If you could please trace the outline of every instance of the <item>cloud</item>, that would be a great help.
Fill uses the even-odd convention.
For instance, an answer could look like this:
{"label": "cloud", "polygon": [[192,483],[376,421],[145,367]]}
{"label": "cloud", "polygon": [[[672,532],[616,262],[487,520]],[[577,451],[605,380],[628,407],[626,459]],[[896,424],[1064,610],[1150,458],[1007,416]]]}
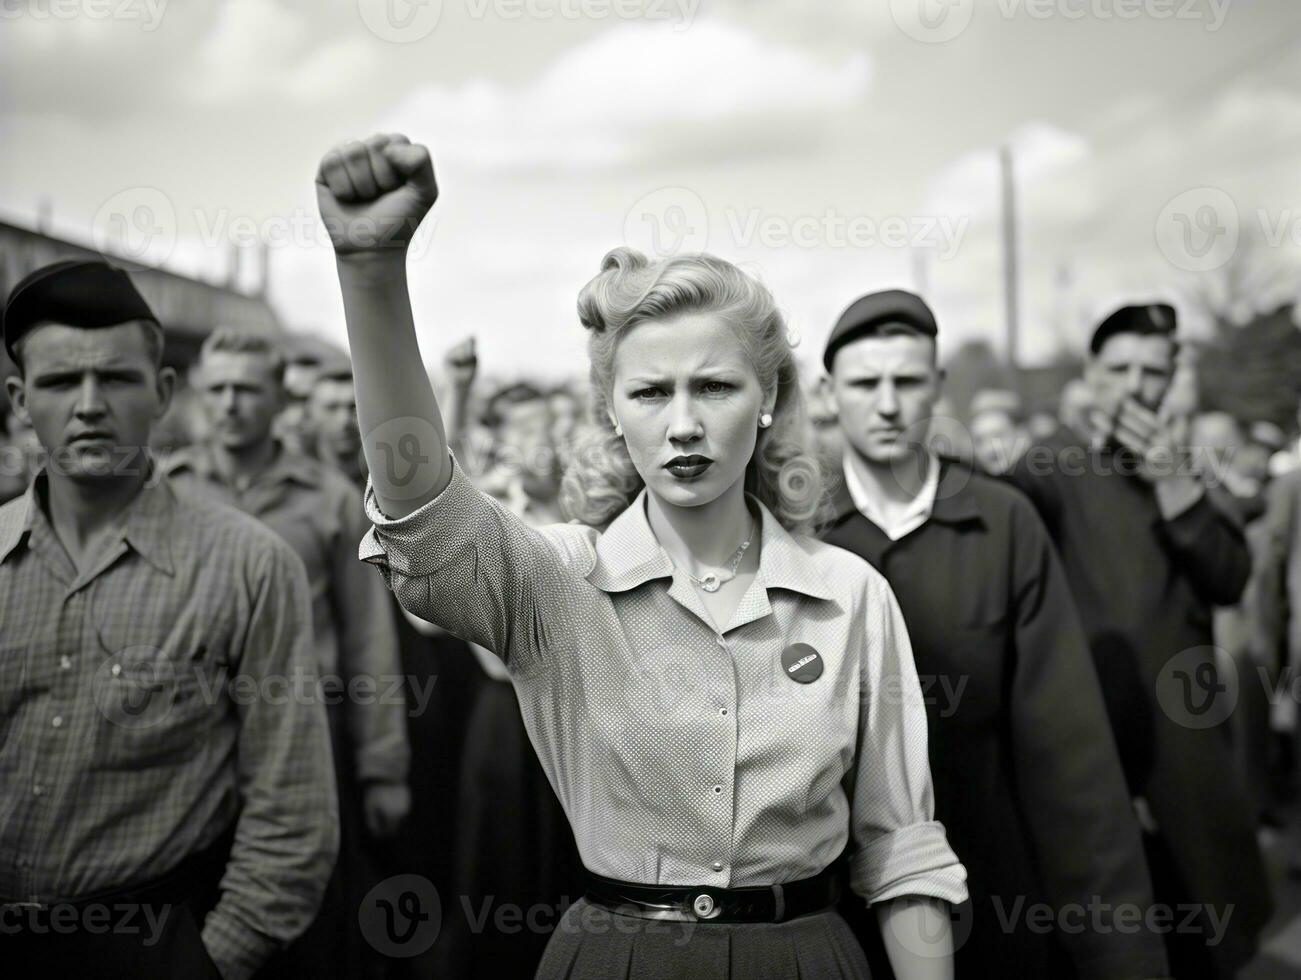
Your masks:
{"label": "cloud", "polygon": [[793,132],[814,140],[827,119],[860,103],[869,88],[869,62],[862,53],[831,61],[764,39],[733,24],[698,21],[689,32],[677,32],[668,24],[631,24],[614,27],[567,51],[539,76],[518,86],[477,79],[459,86],[425,85],[386,112],[378,129],[437,134],[439,145],[480,168],[502,171],[537,170],[598,170],[640,165],[672,154],[674,159],[711,157],[724,148],[762,149],[789,146]]}
{"label": "cloud", "polygon": [[303,18],[285,7],[262,0],[230,0],[217,8],[211,31],[197,49],[198,72],[191,90],[192,95],[198,102],[220,102],[251,95],[267,85],[275,67],[283,65],[296,55],[305,35]]}

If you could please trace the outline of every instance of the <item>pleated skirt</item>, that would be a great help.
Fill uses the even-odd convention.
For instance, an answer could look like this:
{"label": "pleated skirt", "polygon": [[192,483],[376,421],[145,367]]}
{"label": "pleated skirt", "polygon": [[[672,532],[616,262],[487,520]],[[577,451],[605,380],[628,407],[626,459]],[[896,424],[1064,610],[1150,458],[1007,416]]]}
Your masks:
{"label": "pleated skirt", "polygon": [[842,917],[834,909],[781,923],[733,924],[664,922],[620,915],[581,899],[567,910],[551,937],[535,980],[868,980],[870,974],[865,954]]}

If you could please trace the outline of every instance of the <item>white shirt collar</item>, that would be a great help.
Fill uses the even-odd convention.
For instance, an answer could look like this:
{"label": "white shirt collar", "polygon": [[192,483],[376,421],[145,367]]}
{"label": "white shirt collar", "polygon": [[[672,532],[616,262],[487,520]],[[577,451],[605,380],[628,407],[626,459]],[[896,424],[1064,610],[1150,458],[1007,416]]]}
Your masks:
{"label": "white shirt collar", "polygon": [[879,496],[868,490],[859,477],[856,466],[850,455],[853,450],[847,449],[843,461],[844,476],[847,488],[856,508],[894,542],[920,527],[930,518],[936,497],[940,467],[938,457],[928,451],[927,473],[922,488],[912,502],[892,520],[886,517],[880,505]]}

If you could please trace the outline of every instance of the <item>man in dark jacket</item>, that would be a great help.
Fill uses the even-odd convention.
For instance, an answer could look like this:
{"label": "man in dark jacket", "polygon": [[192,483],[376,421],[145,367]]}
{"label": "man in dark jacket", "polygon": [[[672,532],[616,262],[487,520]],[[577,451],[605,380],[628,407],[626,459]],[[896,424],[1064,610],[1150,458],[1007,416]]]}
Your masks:
{"label": "man in dark jacket", "polygon": [[936,360],[934,317],[924,302],[912,293],[889,291],[863,297],[848,308],[831,335],[823,360],[832,377],[846,448],[833,521],[824,538],[864,557],[888,578],[905,616],[927,707],[937,817],[968,870],[972,906],[958,910],[956,976],[1150,978],[1166,973],[1161,936],[1150,927],[1127,928],[1120,919],[1144,923],[1153,900],[1140,839],[1095,673],[1062,569],[1041,521],[1022,494],[957,462],[941,459],[923,448],[942,380]]}
{"label": "man in dark jacket", "polygon": [[1104,320],[1093,335],[1085,376],[1094,396],[1087,434],[1065,430],[1025,453],[1011,479],[1032,498],[1057,545],[1095,657],[1115,722],[1133,724],[1138,710],[1151,745],[1133,745],[1134,755],[1146,759],[1133,787],[1144,821],[1157,900],[1163,905],[1197,911],[1197,918],[1166,934],[1172,968],[1177,977],[1228,977],[1251,956],[1272,904],[1241,781],[1233,766],[1224,723],[1233,707],[1231,679],[1218,676],[1212,647],[1211,606],[1236,603],[1250,573],[1250,554],[1236,520],[1216,505],[1180,455],[1186,423],[1160,410],[1176,366],[1175,311],[1166,305],[1124,307]]}

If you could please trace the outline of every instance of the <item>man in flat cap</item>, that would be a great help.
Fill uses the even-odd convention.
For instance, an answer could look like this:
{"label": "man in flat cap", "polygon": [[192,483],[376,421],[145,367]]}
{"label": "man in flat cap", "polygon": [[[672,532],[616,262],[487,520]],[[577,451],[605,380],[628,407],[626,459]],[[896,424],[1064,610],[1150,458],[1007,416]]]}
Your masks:
{"label": "man in flat cap", "polygon": [[369,956],[358,924],[357,907],[378,877],[369,866],[363,829],[372,841],[392,839],[410,809],[406,690],[390,598],[381,578],[356,557],[366,524],[361,497],[342,474],[318,461],[289,450],[273,436],[274,421],[286,402],[284,356],[271,338],[230,327],[218,329],[204,341],[193,375],[212,438],[171,455],[166,474],[180,492],[231,505],[260,520],[292,545],[307,569],[311,595],[315,652],[325,688],[339,792],[341,839],[339,861],[315,922],[284,956],[284,968],[356,976]]}
{"label": "man in flat cap", "polygon": [[1229,683],[1217,674],[1211,628],[1213,606],[1236,603],[1252,568],[1248,548],[1235,517],[1215,500],[1181,454],[1186,423],[1165,406],[1176,368],[1175,311],[1166,304],[1121,307],[1098,326],[1091,341],[1084,375],[1093,395],[1085,433],[1066,430],[1027,450],[1010,476],[1032,499],[1057,544],[1096,659],[1118,735],[1124,725],[1145,733],[1150,743],[1126,746],[1147,765],[1135,774],[1134,801],[1142,821],[1157,896],[1160,906],[1196,912],[1165,935],[1172,967],[1176,977],[1229,977],[1250,958],[1272,904],[1240,775],[1234,771],[1225,725],[1233,701]]}
{"label": "man in flat cap", "polygon": [[[1152,902],[1150,880],[1098,682],[1061,566],[1043,524],[1023,494],[925,446],[944,378],[936,359],[937,322],[919,296],[898,290],[867,295],[850,306],[835,327],[824,354],[845,436],[843,474],[826,540],[862,556],[887,577],[904,613],[927,706],[936,813],[968,870],[971,905],[957,910],[955,972],[958,978],[1062,976],[1128,978],[1164,976],[1166,963],[1159,934],[1117,927],[1120,915],[1143,915]],[[1048,907],[1056,928],[1046,929],[1029,920]],[[871,928],[854,915],[860,933]],[[867,931],[865,947],[878,945]]]}
{"label": "man in flat cap", "polygon": [[161,366],[163,330],[126,274],[100,261],[65,261],[40,269],[14,287],[2,318],[4,344],[20,374],[5,381],[16,413],[34,428],[48,459],[23,496],[0,508],[0,944],[6,974],[93,977],[250,977],[267,956],[307,926],[320,898],[337,848],[337,817],[324,709],[316,692],[307,584],[302,562],[275,534],[231,508],[190,504],[177,496],[146,450],[151,427],[170,403],[175,373]]}

